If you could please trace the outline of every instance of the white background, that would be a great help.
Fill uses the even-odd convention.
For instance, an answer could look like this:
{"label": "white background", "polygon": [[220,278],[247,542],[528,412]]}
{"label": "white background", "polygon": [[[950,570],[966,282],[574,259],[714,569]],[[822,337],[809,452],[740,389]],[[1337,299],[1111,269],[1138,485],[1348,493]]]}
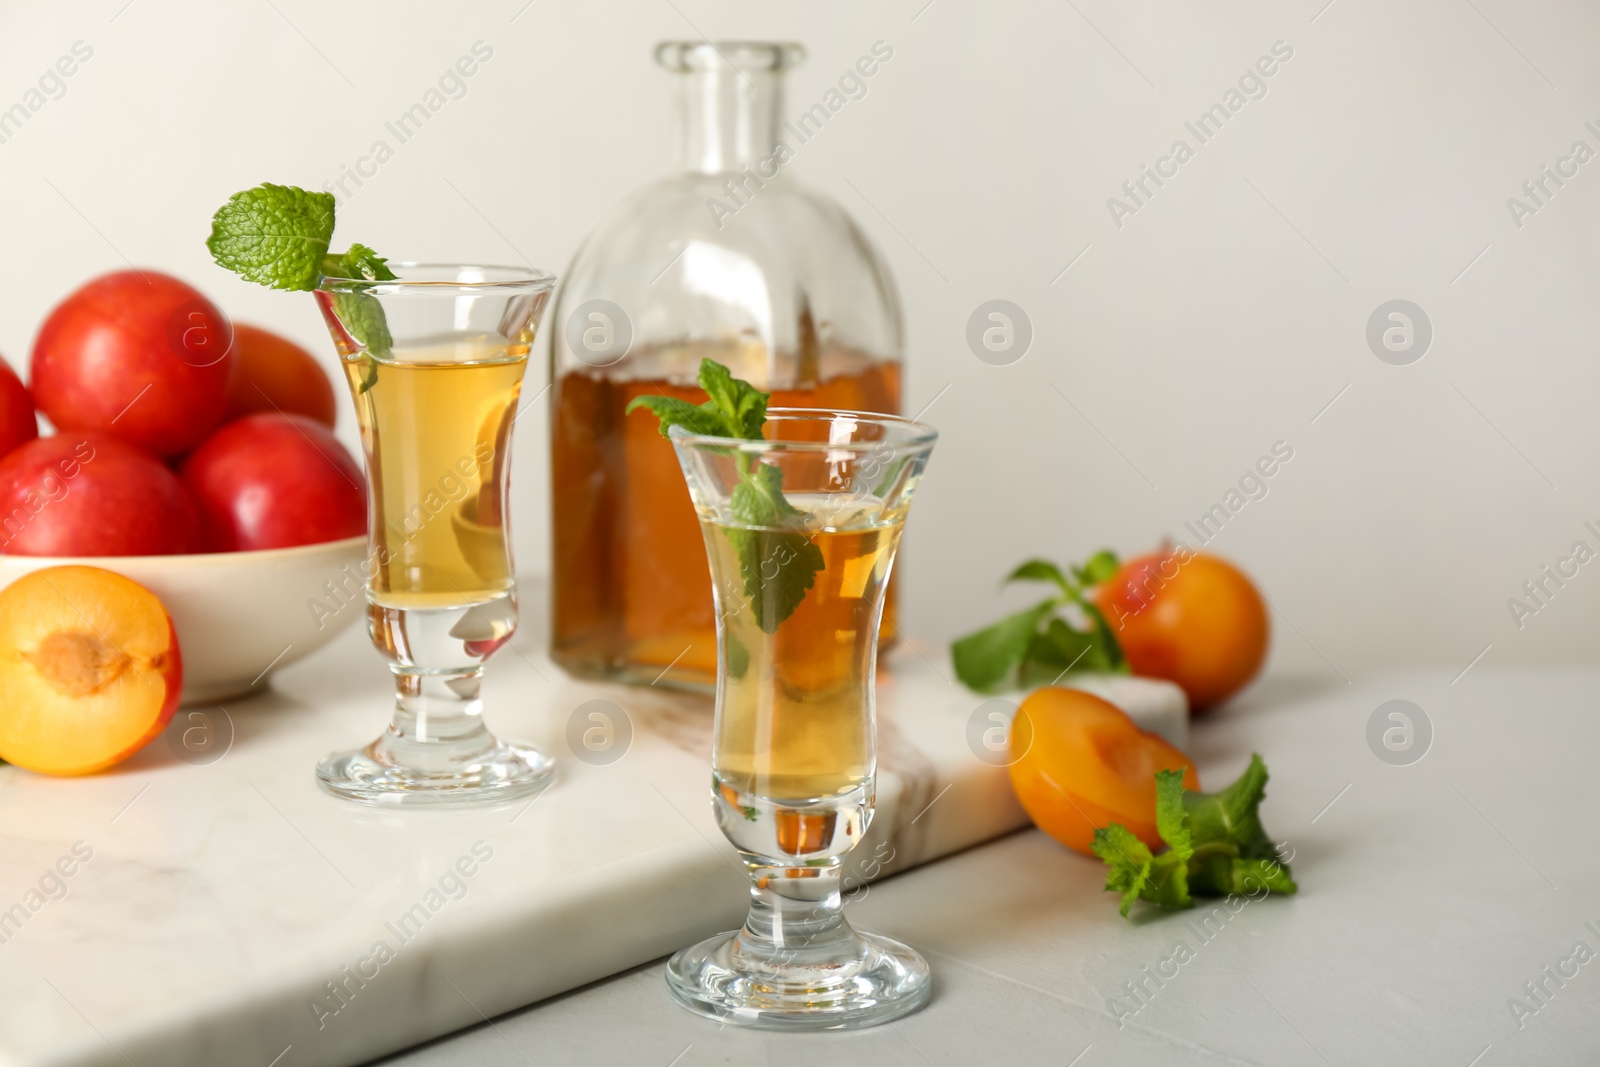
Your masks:
{"label": "white background", "polygon": [[[1210,546],[1247,567],[1276,608],[1274,666],[1337,676],[1394,664],[1469,665],[1589,661],[1600,610],[1600,562],[1589,564],[1519,631],[1506,600],[1568,549],[1600,515],[1600,369],[1594,357],[1600,160],[1589,164],[1519,229],[1505,201],[1580,138],[1600,149],[1584,120],[1600,120],[1600,7],[1592,3],[1435,0],[1141,5],[1095,0],[1067,2],[717,3],[695,0],[313,3],[303,0],[38,4],[0,4],[0,110],[14,103],[78,40],[94,57],[0,151],[0,354],[21,367],[47,308],[93,274],[138,263],[193,281],[235,317],[281,330],[331,362],[331,350],[310,298],[251,287],[213,266],[203,246],[211,212],[231,193],[266,180],[316,187],[354,161],[478,39],[494,57],[340,212],[339,233],[401,258],[519,262],[563,270],[583,237],[626,192],[667,170],[668,77],[649,58],[656,41],[705,36],[801,40],[811,58],[789,78],[790,111],[812,102],[878,39],[895,55],[797,160],[798,178],[839,198],[888,256],[903,292],[909,326],[908,403],[943,432],[907,539],[907,629],[934,645],[1023,600],[996,594],[996,579],[1025,555],[1078,559],[1104,544],[1130,554],[1177,536],[1280,439],[1295,455]],[[1120,229],[1105,202],[1177,138],[1280,39],[1295,53],[1247,106]],[[548,568],[547,422],[542,406],[521,420],[514,470],[518,554],[524,571]],[[999,296],[1024,307],[1036,332],[1030,352],[1013,366],[984,365],[965,346],[965,323],[978,303]],[[1431,350],[1410,367],[1380,363],[1364,341],[1368,315],[1395,297],[1421,304],[1435,327]]]}

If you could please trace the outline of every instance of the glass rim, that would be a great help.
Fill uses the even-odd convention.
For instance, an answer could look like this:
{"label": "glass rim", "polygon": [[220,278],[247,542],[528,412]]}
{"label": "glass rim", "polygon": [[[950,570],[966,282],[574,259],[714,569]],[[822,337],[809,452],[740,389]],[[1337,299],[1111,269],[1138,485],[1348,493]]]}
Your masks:
{"label": "glass rim", "polygon": [[900,415],[845,409],[777,407],[767,409],[768,421],[833,421],[840,418],[900,428],[904,435],[876,440],[834,441],[810,441],[758,440],[692,433],[683,427],[675,425],[668,428],[668,436],[675,446],[710,447],[753,454],[772,452],[829,453],[841,452],[872,453],[885,447],[929,450],[938,439],[938,431],[929,425]]}
{"label": "glass rim", "polygon": [[475,271],[503,276],[479,281],[417,279],[400,278],[393,280],[375,281],[367,279],[324,276],[319,280],[316,291],[332,293],[356,292],[378,296],[402,294],[425,295],[491,295],[497,293],[536,293],[552,291],[557,281],[556,275],[540,268],[491,264],[411,261],[390,261],[389,266],[395,271],[432,269],[436,270]]}
{"label": "glass rim", "polygon": [[802,63],[806,57],[806,48],[797,42],[741,39],[701,40],[668,40],[659,42],[654,48],[654,58],[659,65],[675,73],[689,73],[727,71],[750,72],[784,72]]}

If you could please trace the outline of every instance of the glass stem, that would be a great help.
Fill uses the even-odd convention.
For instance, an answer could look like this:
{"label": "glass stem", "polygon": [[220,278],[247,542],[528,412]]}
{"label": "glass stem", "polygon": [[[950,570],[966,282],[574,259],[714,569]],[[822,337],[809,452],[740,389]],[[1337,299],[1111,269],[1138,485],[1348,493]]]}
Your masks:
{"label": "glass stem", "polygon": [[751,907],[739,939],[741,954],[779,965],[805,962],[808,957],[836,957],[841,947],[853,945],[859,938],[844,917],[839,867],[777,867],[748,864],[751,881]]}
{"label": "glass stem", "polygon": [[482,720],[482,702],[480,696],[483,666],[442,673],[420,673],[395,668],[396,700],[392,722],[379,745],[406,765],[425,771],[448,771],[495,745]]}

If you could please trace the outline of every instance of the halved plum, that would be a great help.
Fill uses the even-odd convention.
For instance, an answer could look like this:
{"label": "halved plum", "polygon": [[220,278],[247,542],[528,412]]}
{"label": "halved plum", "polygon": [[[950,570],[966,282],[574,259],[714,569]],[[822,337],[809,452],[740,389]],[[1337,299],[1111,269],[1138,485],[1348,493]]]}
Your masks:
{"label": "halved plum", "polygon": [[182,686],[182,660],[175,629],[159,598],[143,586],[119,574],[96,567],[69,565],[32,571],[0,592],[0,758],[30,770],[53,775],[82,775],[102,770],[131,756],[163,731],[176,709]]}

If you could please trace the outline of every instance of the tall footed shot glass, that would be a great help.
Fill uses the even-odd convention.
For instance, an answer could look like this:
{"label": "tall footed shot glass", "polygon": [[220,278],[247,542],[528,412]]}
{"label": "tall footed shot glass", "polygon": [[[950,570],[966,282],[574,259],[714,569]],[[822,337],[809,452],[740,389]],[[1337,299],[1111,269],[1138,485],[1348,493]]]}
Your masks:
{"label": "tall footed shot glass", "polygon": [[527,745],[499,740],[484,726],[480,693],[485,661],[510,640],[517,626],[517,599],[509,541],[508,494],[511,435],[528,358],[555,276],[527,268],[390,263],[395,281],[324,278],[315,294],[339,354],[357,413],[368,479],[370,555],[365,564],[369,637],[392,671],[396,687],[394,713],[386,733],[363,748],[329,755],[315,769],[320,786],[336,796],[380,806],[447,805],[506,800],[536,792],[549,783],[551,758]]}
{"label": "tall footed shot glass", "polygon": [[743,927],[677,952],[666,968],[670,993],[696,1013],[738,1024],[788,1030],[855,1028],[888,1021],[920,1008],[931,992],[928,964],[905,944],[855,931],[843,915],[840,866],[867,831],[874,809],[876,763],[874,689],[878,632],[885,592],[909,506],[936,437],[932,428],[903,418],[846,411],[771,409],[759,440],[699,436],[675,425],[670,431],[704,535],[715,594],[718,656],[711,799],[720,828],[742,856],[750,878],[750,911]]}

